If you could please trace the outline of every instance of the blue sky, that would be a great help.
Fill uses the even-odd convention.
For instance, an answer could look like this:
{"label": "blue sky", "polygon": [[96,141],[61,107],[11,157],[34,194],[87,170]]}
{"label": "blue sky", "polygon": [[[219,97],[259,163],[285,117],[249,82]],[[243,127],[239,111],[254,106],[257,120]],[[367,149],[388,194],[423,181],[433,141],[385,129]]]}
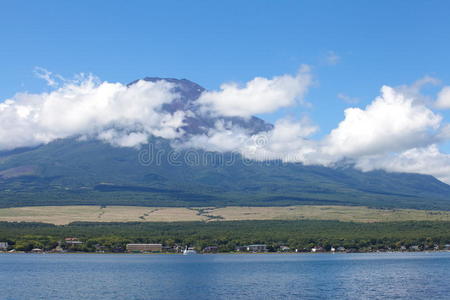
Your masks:
{"label": "blue sky", "polygon": [[[2,1],[0,9],[0,99],[4,100],[21,91],[40,92],[50,89],[32,72],[38,66],[69,78],[79,72],[92,73],[106,81],[126,83],[145,76],[187,78],[209,89],[218,89],[221,83],[232,81],[244,83],[257,76],[269,77],[285,74],[295,74],[302,63],[311,66],[315,83],[305,97],[313,106],[288,108],[263,117],[271,121],[286,113],[295,117],[306,114],[321,128],[319,134],[326,134],[343,119],[343,109],[352,106],[364,107],[378,95],[382,85],[397,86],[411,83],[427,75],[437,78],[445,85],[450,85],[449,59],[450,47],[450,1],[434,1],[127,1]],[[338,98],[339,93],[359,100],[358,104],[350,104]],[[449,154],[450,144],[442,144],[440,148]],[[448,120],[449,110],[437,111]]]}

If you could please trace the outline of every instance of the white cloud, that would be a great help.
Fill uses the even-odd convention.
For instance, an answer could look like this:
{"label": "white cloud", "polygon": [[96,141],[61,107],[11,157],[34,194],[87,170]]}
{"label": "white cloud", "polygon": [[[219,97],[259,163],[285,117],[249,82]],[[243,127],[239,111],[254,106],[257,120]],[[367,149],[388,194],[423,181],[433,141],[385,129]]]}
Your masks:
{"label": "white cloud", "polygon": [[412,148],[398,154],[360,158],[357,163],[357,167],[365,171],[368,171],[376,169],[381,169],[394,172],[398,172],[415,173],[432,175],[442,181],[450,184],[450,155],[441,153],[436,145],[434,144],[420,148]]}
{"label": "white cloud", "polygon": [[103,131],[98,134],[98,139],[102,140],[106,142],[110,143],[115,146],[124,147],[135,147],[142,144],[146,143],[149,137],[147,133],[141,132],[133,132],[129,133],[112,129],[108,129],[110,130]]}
{"label": "white cloud", "polygon": [[382,95],[376,99],[364,109],[356,108],[349,108],[345,110],[345,118],[329,135],[326,139],[324,152],[333,155],[342,157],[347,156],[352,157],[377,153],[384,153],[394,151],[402,151],[414,147],[426,145],[433,139],[433,132],[439,128],[442,118],[423,105],[415,104],[413,98],[409,98],[403,94],[385,85],[381,90]]}
{"label": "white cloud", "polygon": [[175,147],[188,148],[197,148],[209,151],[224,152],[241,152],[250,139],[250,135],[248,131],[240,127],[233,126],[231,123],[227,123],[223,119],[216,122],[214,127],[209,129],[207,133],[190,136],[188,140],[178,143],[174,143]]}
{"label": "white cloud", "polygon": [[437,108],[446,109],[450,109],[450,86],[445,86],[439,93],[436,102],[436,106]]}
{"label": "white cloud", "polygon": [[443,142],[450,141],[450,124],[446,124],[442,126],[441,127],[437,136],[436,142]]}
{"label": "white cloud", "polygon": [[[49,93],[35,94],[21,93],[0,104],[0,149],[10,149],[18,147],[31,146],[50,142],[56,139],[84,135],[93,137],[97,136],[114,144],[125,146],[136,146],[151,135],[167,138],[174,138],[181,134],[179,129],[183,124],[184,112],[177,112],[173,114],[162,112],[160,108],[165,103],[169,103],[177,96],[171,92],[173,85],[165,81],[151,82],[140,81],[130,87],[117,83],[99,82],[91,75],[79,81],[73,82],[67,82],[60,88]],[[116,128],[121,129],[113,134],[107,134],[108,130]]]}
{"label": "white cloud", "polygon": [[259,161],[278,160],[285,162],[300,162],[307,165],[319,164],[324,165],[329,165],[333,163],[329,156],[320,152],[320,146],[319,142],[309,139],[311,135],[317,132],[318,127],[311,123],[310,119],[304,118],[297,121],[290,118],[286,118],[276,121],[272,130],[255,134],[251,134],[246,130],[240,127],[234,126],[222,121],[217,122],[214,128],[210,130],[205,134],[191,136],[188,140],[181,143],[175,143],[175,147],[188,148],[196,148],[210,151],[239,153],[248,159]]}
{"label": "white cloud", "polygon": [[439,79],[429,76],[425,76],[417,80],[409,85],[404,85],[398,86],[394,88],[397,92],[402,94],[406,97],[412,99],[416,103],[426,105],[431,105],[433,101],[431,97],[422,93],[423,88],[427,86],[435,86],[441,83]]}
{"label": "white cloud", "polygon": [[296,76],[286,75],[278,76],[271,79],[257,77],[246,83],[244,87],[240,87],[235,83],[229,83],[221,85],[221,91],[207,91],[202,94],[198,100],[199,104],[203,105],[203,111],[222,116],[232,116],[249,117],[256,114],[268,113],[273,112],[280,108],[290,106],[301,103],[304,96],[312,82],[312,78],[308,67],[304,66],[300,70]]}
{"label": "white cloud", "polygon": [[197,148],[209,151],[226,152],[234,152],[239,153],[247,158],[259,161],[273,160],[278,159],[286,162],[290,161],[295,162],[301,161],[306,162],[304,158],[317,149],[316,142],[306,139],[311,135],[317,131],[317,127],[311,124],[307,118],[297,121],[290,119],[281,119],[275,122],[273,129],[269,131],[256,134],[250,134],[248,130],[228,123],[222,120],[215,123],[215,127],[211,129],[205,134],[191,136],[188,140],[181,143],[175,143],[175,147],[190,148]]}
{"label": "white cloud", "polygon": [[346,103],[351,104],[355,104],[359,103],[359,99],[354,97],[351,97],[345,94],[341,93],[340,92],[337,96],[337,98],[341,99],[342,100]]}
{"label": "white cloud", "polygon": [[277,159],[286,162],[301,162],[305,164],[310,164],[319,163],[316,156],[317,152],[317,142],[309,139],[312,134],[316,133],[318,129],[315,125],[311,124],[310,120],[306,118],[296,121],[290,118],[286,118],[276,121],[272,130],[252,136],[243,151],[244,156],[253,159],[262,161],[266,160]]}
{"label": "white cloud", "polygon": [[64,79],[63,77],[59,75],[55,75],[51,72],[44,68],[40,67],[35,67],[34,72],[35,76],[46,81],[47,85],[51,87],[56,87],[59,83],[60,82],[64,81]]}

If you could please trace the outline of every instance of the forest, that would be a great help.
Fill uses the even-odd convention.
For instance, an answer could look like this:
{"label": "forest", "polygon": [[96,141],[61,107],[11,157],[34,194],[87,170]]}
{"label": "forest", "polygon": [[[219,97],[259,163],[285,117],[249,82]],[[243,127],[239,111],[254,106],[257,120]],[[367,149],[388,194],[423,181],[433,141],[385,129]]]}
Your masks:
{"label": "forest", "polygon": [[[299,252],[310,252],[313,247],[322,247],[325,251],[335,247],[343,247],[349,252],[390,251],[413,249],[418,250],[432,250],[442,249],[450,243],[450,222],[429,221],[413,222],[358,223],[350,222],[307,220],[298,221],[246,221],[147,223],[94,223],[80,222],[67,225],[56,225],[41,223],[28,223],[0,222],[0,242],[8,242],[9,248],[18,251],[29,251],[37,247],[48,252],[59,245],[70,251],[93,252],[125,252],[127,243],[160,243],[171,249],[175,246],[191,246],[200,251],[208,247],[217,247],[218,252],[232,252],[242,246],[252,244],[266,244],[268,251],[277,252],[281,246],[288,247],[292,252],[295,248]],[[69,237],[82,241],[79,245],[68,247],[64,241]]]}

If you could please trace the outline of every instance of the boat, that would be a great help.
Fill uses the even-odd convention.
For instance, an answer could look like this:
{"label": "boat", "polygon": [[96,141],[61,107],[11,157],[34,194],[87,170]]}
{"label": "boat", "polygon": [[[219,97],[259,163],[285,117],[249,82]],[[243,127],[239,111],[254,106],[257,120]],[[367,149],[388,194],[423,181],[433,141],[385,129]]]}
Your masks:
{"label": "boat", "polygon": [[196,250],[194,248],[190,247],[188,249],[187,245],[184,251],[183,250],[183,255],[190,255],[197,254]]}

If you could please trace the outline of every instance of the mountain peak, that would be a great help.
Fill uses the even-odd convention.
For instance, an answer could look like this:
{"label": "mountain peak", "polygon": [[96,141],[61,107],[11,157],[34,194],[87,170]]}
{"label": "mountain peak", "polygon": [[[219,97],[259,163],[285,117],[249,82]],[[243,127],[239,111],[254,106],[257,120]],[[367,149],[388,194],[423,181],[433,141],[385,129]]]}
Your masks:
{"label": "mountain peak", "polygon": [[175,89],[176,92],[182,92],[184,97],[185,96],[190,96],[190,98],[195,98],[195,99],[199,97],[201,93],[205,91],[205,88],[194,82],[187,79],[166,78],[158,77],[144,77],[144,78],[136,80],[128,84],[128,86],[129,86],[134,84],[140,80],[151,82],[164,81],[172,83],[176,86]]}
{"label": "mountain peak", "polygon": [[196,83],[186,79],[167,78],[157,77],[144,77],[144,78],[136,80],[128,84],[127,86],[130,86],[141,80],[149,82],[166,81],[174,84],[173,92],[179,95],[172,103],[166,104],[163,108],[167,111],[173,113],[178,110],[184,111],[193,110],[194,105],[194,101],[198,99],[205,90],[206,89]]}
{"label": "mountain peak", "polygon": [[128,86],[132,85],[141,80],[151,82],[155,82],[163,80],[174,84],[173,92],[177,93],[178,97],[170,103],[164,105],[163,109],[168,112],[173,113],[177,111],[192,111],[196,116],[188,116],[184,119],[186,124],[183,128],[187,134],[199,134],[207,132],[209,128],[214,128],[217,121],[221,120],[230,125],[233,126],[235,125],[247,129],[251,133],[257,133],[263,131],[267,131],[272,129],[273,125],[268,123],[261,119],[256,117],[253,117],[246,119],[239,117],[216,117],[206,114],[200,113],[198,104],[196,101],[206,89],[198,84],[187,79],[166,78],[158,77],[144,77],[144,78],[136,80],[128,84]]}

